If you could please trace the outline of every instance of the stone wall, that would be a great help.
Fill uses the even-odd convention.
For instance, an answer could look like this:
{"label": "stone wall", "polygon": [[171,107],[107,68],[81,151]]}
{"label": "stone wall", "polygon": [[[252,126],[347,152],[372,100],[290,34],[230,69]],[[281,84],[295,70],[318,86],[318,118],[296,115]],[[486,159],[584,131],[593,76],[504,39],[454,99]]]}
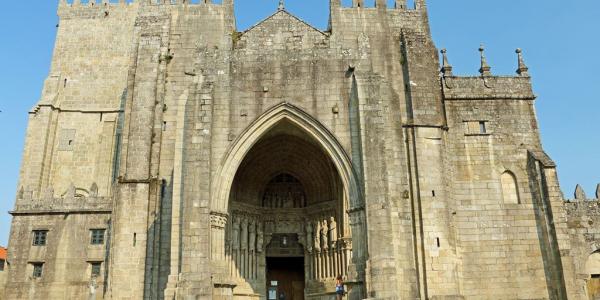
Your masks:
{"label": "stone wall", "polygon": [[[15,250],[9,252],[10,274],[6,284],[6,299],[40,298],[57,299],[87,297],[91,292],[90,286],[93,281],[99,297],[105,286],[106,258],[108,254],[112,200],[104,197],[75,195],[75,189],[71,188],[70,192],[62,198],[50,198],[33,199],[29,195],[19,196],[15,210],[11,212],[13,216],[10,239],[10,244]],[[104,243],[96,245],[91,243],[91,233],[93,229],[105,229]],[[37,246],[33,245],[34,233],[38,230],[48,231],[45,245]],[[92,278],[91,263],[101,263],[101,275],[97,278]],[[33,265],[37,263],[43,264],[41,278],[33,277]]]}
{"label": "stone wall", "polygon": [[[264,268],[262,249],[242,243],[234,250],[228,240],[251,211],[269,216],[259,220],[256,213],[243,228],[259,228],[263,221],[281,225],[264,232],[298,238],[298,247],[312,231],[301,225],[321,209],[318,205],[294,212],[293,224],[280,216],[286,210],[259,208],[257,195],[277,172],[289,171],[308,183],[308,196],[329,203],[316,228],[328,228],[332,215],[343,230],[341,253],[352,252],[352,258],[340,263],[311,254],[311,262],[323,261],[346,275],[353,288],[348,298],[465,299],[567,299],[582,299],[581,236],[588,237],[595,230],[593,224],[572,221],[582,208],[564,207],[554,164],[542,150],[531,84],[520,50],[518,76],[492,76],[482,48],[481,76],[456,77],[444,52],[441,77],[437,50],[430,36],[427,11],[423,0],[409,10],[403,0],[397,0],[395,9],[378,0],[373,8],[358,0],[347,8],[332,0],[330,29],[322,32],[287,12],[283,7],[257,25],[243,32],[236,31],[232,1],[224,0],[222,4],[143,1],[87,4],[59,2],[60,23],[51,70],[40,101],[31,114],[11,235],[10,300],[42,295],[52,298],[163,299],[260,299],[266,273],[244,265],[245,276],[233,276],[240,250],[249,250],[257,265]],[[333,289],[332,270],[318,276],[313,270],[309,290],[314,299],[326,298]],[[106,228],[106,247],[89,246],[89,229]],[[48,230],[48,245],[32,246],[32,230]],[[94,281],[89,275],[90,262],[103,262],[103,275]],[[44,263],[44,275],[38,279],[31,278],[34,263]]]}
{"label": "stone wall", "polygon": [[[462,259],[459,268],[462,280],[463,294],[467,298],[482,295],[505,298],[532,298],[547,297],[553,299],[565,296],[566,289],[574,293],[573,278],[567,271],[572,269],[572,260],[564,251],[569,245],[562,205],[553,163],[543,153],[533,103],[534,98],[527,75],[515,77],[496,77],[488,74],[477,77],[457,77],[446,74],[442,82],[448,126],[447,152],[452,176],[452,217],[457,249]],[[540,165],[536,170],[532,170],[527,156],[532,156]],[[561,267],[553,266],[560,263],[560,256],[567,276],[563,276]],[[544,182],[540,188],[535,182]]]}
{"label": "stone wall", "polygon": [[574,259],[578,292],[584,295],[591,295],[595,292],[595,297],[600,296],[600,290],[596,287],[594,291],[591,283],[598,280],[599,271],[597,266],[600,261],[596,255],[600,249],[600,229],[598,225],[600,221],[600,207],[599,203],[600,193],[600,186],[599,184],[594,198],[588,198],[581,187],[577,186],[574,199],[566,201],[567,223],[572,246],[570,254]]}
{"label": "stone wall", "polygon": [[[6,299],[19,299],[31,297],[54,299],[82,299],[94,294],[100,299],[105,292],[109,233],[116,163],[115,158],[118,147],[117,131],[128,74],[133,25],[137,15],[138,3],[88,4],[59,2],[58,13],[60,19],[50,72],[44,86],[41,99],[30,112],[17,198],[13,215],[10,242],[12,249],[9,259],[14,267],[8,280]],[[106,241],[103,246],[90,245],[90,229],[107,229]],[[33,230],[48,230],[47,246],[32,246]],[[94,281],[91,277],[91,262],[102,263],[101,276]],[[43,276],[39,279],[32,278],[32,263],[43,263]]]}
{"label": "stone wall", "polygon": [[[4,260],[4,265],[3,270],[0,270],[0,299],[4,299],[5,286],[8,278],[9,265],[7,263],[5,255],[1,255],[3,256],[0,256],[0,259]],[[0,251],[5,253],[7,249],[0,247]]]}

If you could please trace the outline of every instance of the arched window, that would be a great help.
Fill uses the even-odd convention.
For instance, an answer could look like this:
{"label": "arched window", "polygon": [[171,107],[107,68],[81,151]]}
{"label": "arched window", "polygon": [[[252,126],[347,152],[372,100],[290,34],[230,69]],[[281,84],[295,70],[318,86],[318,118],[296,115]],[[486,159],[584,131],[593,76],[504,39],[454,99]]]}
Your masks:
{"label": "arched window", "polygon": [[516,178],[513,173],[509,171],[505,171],[501,176],[502,192],[503,200],[505,204],[519,204],[520,200]]}

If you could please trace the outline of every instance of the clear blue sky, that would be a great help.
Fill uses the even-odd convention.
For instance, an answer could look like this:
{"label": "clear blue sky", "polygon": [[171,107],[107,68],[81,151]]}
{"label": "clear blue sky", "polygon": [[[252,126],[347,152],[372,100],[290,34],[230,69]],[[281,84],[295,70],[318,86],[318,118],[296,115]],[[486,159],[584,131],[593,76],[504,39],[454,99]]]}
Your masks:
{"label": "clear blue sky", "polygon": [[[515,47],[523,48],[538,98],[536,106],[545,149],[557,163],[562,189],[571,198],[575,183],[581,183],[590,197],[600,181],[600,127],[598,123],[600,115],[600,61],[597,54],[600,50],[600,0],[533,0],[493,1],[471,0],[428,0],[434,41],[439,48],[447,48],[455,73],[463,75],[477,74],[479,62],[477,49],[482,42],[486,44],[488,60],[495,74],[513,74],[516,67]],[[57,24],[56,9],[58,0],[38,1],[3,1],[0,13],[0,106],[0,138],[3,142],[0,153],[0,245],[7,245],[11,217],[6,212],[13,209],[28,111],[39,99],[44,79],[48,73]],[[237,0],[236,7],[238,30],[244,30],[276,10],[278,0]],[[288,10],[319,28],[326,28],[328,13],[328,0],[285,0]]]}

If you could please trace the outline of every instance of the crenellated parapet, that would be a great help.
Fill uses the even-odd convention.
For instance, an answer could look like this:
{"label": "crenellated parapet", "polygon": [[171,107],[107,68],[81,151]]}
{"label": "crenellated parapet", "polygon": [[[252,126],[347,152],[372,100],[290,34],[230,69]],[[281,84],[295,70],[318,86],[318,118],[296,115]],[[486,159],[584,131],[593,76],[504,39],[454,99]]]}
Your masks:
{"label": "crenellated parapet", "polygon": [[[586,255],[600,248],[600,229],[597,224],[600,224],[600,184],[598,184],[594,198],[589,198],[586,194],[581,185],[577,185],[574,192],[574,199],[566,199],[565,204],[569,230],[571,231],[573,247],[582,251]],[[581,261],[586,261],[583,257]]]}
{"label": "crenellated parapet", "polygon": [[135,11],[141,6],[168,6],[174,8],[192,6],[196,7],[209,6],[233,6],[233,0],[224,0],[220,3],[214,3],[213,0],[120,0],[117,2],[106,0],[94,0],[84,3],[79,0],[59,0],[58,14],[61,19],[76,18],[96,18],[94,17],[105,18],[109,17],[114,13],[120,13],[124,12]]}
{"label": "crenellated parapet", "polygon": [[96,8],[120,7],[129,6],[137,4],[144,5],[201,5],[214,4],[218,5],[231,3],[231,0],[228,1],[226,0],[221,3],[213,3],[213,0],[118,0],[118,2],[107,0],[89,0],[88,2],[84,3],[79,0],[59,0],[59,7],[66,7],[75,8],[79,7]]}
{"label": "crenellated parapet", "polygon": [[586,194],[582,186],[578,184],[577,186],[576,184],[575,190],[573,195],[573,199],[567,199],[566,202],[569,203],[573,203],[588,202],[592,203],[596,202],[597,203],[600,199],[600,184],[598,184],[595,193],[595,198],[589,198]]}
{"label": "crenellated parapet", "polygon": [[363,0],[353,0],[349,6],[344,5],[341,0],[330,0],[331,6],[333,7],[356,8],[368,9],[369,8],[383,8],[403,10],[420,10],[425,9],[426,5],[424,0],[418,0],[414,2],[414,6],[409,6],[406,0],[395,0],[391,7],[386,0],[375,0],[370,6]]}
{"label": "crenellated parapet", "polygon": [[441,71],[443,84],[442,84],[445,100],[535,100],[536,96],[533,91],[531,81],[528,72],[528,67],[525,65],[521,49],[517,49],[518,59],[518,63],[517,74],[513,76],[500,76],[494,75],[485,55],[485,49],[483,45],[479,48],[481,63],[479,71],[480,76],[457,76],[452,73],[453,68],[448,59],[446,49],[441,50],[443,61]]}
{"label": "crenellated parapet", "polygon": [[94,184],[88,189],[78,188],[72,185],[61,196],[56,196],[53,188],[49,188],[39,197],[33,197],[33,193],[29,189],[22,188],[18,191],[15,207],[11,214],[37,214],[42,213],[46,214],[51,213],[99,213],[97,212],[110,213],[112,210],[112,200],[110,197],[98,196],[98,185]]}
{"label": "crenellated parapet", "polygon": [[600,249],[600,184],[597,185],[595,197],[587,197],[581,185],[576,186],[574,194],[574,199],[566,200],[564,204],[567,223],[567,227],[570,239],[570,246],[569,253],[574,258],[576,278],[578,285],[584,287],[592,274],[597,272],[589,268],[594,256]]}
{"label": "crenellated parapet", "polygon": [[61,19],[66,19],[76,17],[100,17],[105,18],[111,16],[111,13],[128,11],[137,9],[141,0],[120,0],[117,2],[111,2],[107,0],[91,0],[87,3],[83,3],[79,0],[59,0],[58,14]]}

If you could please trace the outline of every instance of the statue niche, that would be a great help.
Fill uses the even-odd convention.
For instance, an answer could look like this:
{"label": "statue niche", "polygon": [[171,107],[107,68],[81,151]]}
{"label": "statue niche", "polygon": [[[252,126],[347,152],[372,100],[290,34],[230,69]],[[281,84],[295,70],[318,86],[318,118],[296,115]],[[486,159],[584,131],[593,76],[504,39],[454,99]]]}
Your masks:
{"label": "statue niche", "polygon": [[262,201],[262,206],[268,208],[304,208],[307,204],[303,186],[302,186],[301,182],[291,175],[283,173],[277,176],[268,183],[264,191]]}

